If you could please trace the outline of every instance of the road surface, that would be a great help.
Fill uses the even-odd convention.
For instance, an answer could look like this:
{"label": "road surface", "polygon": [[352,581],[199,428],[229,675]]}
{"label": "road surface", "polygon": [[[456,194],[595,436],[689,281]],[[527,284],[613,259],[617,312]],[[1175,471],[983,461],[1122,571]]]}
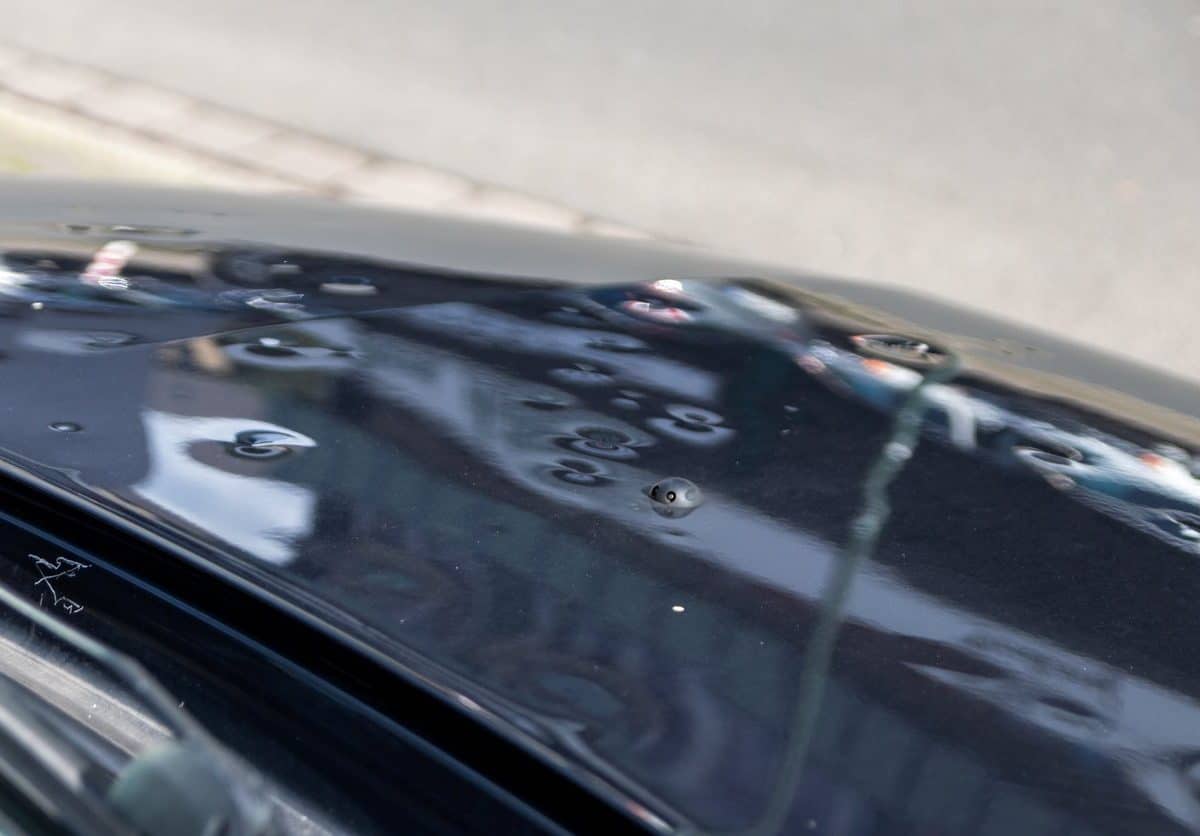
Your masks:
{"label": "road surface", "polygon": [[1097,0],[894,3],[798,3],[791,0],[604,2],[333,0],[57,0],[52,3],[7,3],[5,40],[145,80],[349,142],[528,192],[653,232],[771,261],[913,287],[1071,336],[1194,377],[1200,377],[1200,26],[1200,4],[1193,0]]}

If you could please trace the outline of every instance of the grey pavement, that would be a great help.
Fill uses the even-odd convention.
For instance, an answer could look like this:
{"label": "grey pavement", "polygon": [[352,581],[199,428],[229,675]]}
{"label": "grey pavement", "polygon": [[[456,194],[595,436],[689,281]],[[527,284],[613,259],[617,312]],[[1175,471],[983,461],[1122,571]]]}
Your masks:
{"label": "grey pavement", "polygon": [[[360,151],[398,157],[473,181],[490,182],[577,212],[756,258],[917,288],[1194,377],[1200,377],[1200,233],[1200,4],[1193,0],[1090,0],[803,4],[793,0],[556,2],[261,0],[59,0],[51,4],[9,4],[3,39],[299,128]],[[206,130],[196,119],[178,130]]]}

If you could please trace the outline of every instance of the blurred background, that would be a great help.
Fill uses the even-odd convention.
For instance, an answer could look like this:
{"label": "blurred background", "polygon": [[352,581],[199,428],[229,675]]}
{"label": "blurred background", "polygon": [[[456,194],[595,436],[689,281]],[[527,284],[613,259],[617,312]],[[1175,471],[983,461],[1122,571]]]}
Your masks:
{"label": "blurred background", "polygon": [[793,0],[594,2],[339,0],[65,0],[6,3],[0,43],[0,170],[12,173],[120,178],[261,191],[297,191],[593,233],[683,240],[749,258],[912,288],[1063,335],[1195,380],[1200,373],[1200,90],[1200,1],[1064,0],[1057,2],[798,3]]}

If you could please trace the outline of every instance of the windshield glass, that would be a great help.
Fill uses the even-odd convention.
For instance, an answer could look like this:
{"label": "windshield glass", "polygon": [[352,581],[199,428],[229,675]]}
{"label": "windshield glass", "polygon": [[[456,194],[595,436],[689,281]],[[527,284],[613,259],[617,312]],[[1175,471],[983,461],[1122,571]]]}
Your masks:
{"label": "windshield glass", "polygon": [[[9,787],[8,811],[24,830],[54,832],[60,827],[79,834],[207,834],[216,832],[244,836],[328,833],[309,820],[244,765],[218,746],[137,663],[99,644],[0,585],[0,779]],[[77,573],[83,565],[59,556],[53,563],[33,555],[43,570],[37,583],[51,600],[77,607],[53,585]]]}

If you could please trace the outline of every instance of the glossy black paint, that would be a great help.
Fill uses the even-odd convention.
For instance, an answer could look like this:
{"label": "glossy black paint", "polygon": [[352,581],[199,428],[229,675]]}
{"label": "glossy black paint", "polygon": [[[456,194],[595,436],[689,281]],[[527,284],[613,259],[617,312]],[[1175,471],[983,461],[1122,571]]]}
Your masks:
{"label": "glossy black paint", "polygon": [[[100,189],[75,193],[29,188],[4,204],[0,384],[7,393],[0,454],[15,470],[114,514],[200,561],[313,616],[347,643],[383,655],[382,666],[451,702],[465,718],[516,742],[653,829],[838,833],[1177,833],[1200,829],[1200,670],[1195,603],[1200,586],[1200,394],[1187,383],[909,296],[651,247],[606,245],[312,205]],[[806,708],[799,694],[813,628],[836,609],[824,596],[862,502],[863,477],[881,454],[905,457],[880,545],[854,577],[813,740],[797,777],[784,770]],[[915,452],[891,446],[890,417],[927,371],[952,356],[962,367],[954,381],[925,389],[924,439]],[[117,239],[138,245],[110,288],[86,279],[104,245]],[[702,502],[661,502],[676,479],[694,483]],[[90,578],[73,592],[87,613]],[[284,618],[264,599],[256,619]],[[347,763],[362,741],[347,739]]]}
{"label": "glossy black paint", "polygon": [[[264,609],[262,600],[162,550],[52,497],[31,495],[28,487],[0,477],[0,536],[6,559],[0,565],[0,583],[30,593],[44,607],[62,614],[64,601],[86,600],[70,611],[70,623],[109,646],[137,652],[139,660],[206,729],[272,779],[298,813],[310,817],[318,829],[300,833],[561,833],[554,819],[575,830],[596,827],[614,833],[629,825],[622,815],[609,814],[587,795],[491,733],[472,732],[451,707],[335,638],[281,609]],[[538,802],[535,810],[466,765],[464,761],[493,770],[515,769],[517,781],[505,779],[506,786]],[[32,558],[73,561],[79,570],[46,586]]]}

